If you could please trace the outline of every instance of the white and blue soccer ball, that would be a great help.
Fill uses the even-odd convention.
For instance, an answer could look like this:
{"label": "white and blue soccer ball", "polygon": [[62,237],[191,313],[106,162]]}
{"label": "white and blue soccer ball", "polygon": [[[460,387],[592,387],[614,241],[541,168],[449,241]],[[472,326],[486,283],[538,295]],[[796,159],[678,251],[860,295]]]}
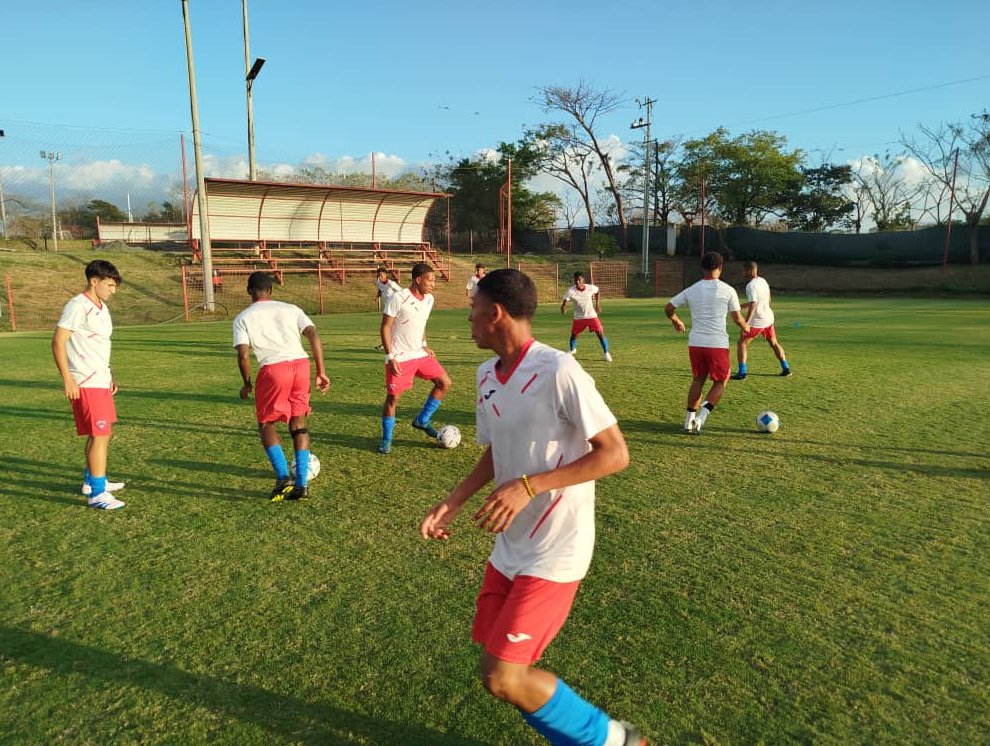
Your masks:
{"label": "white and blue soccer ball", "polygon": [[780,423],[778,415],[771,411],[763,411],[756,417],[756,426],[758,431],[764,433],[774,433],[779,429]]}
{"label": "white and blue soccer ball", "polygon": [[461,434],[458,428],[453,425],[445,425],[438,431],[437,438],[438,442],[446,449],[451,449],[457,447],[461,441]]}
{"label": "white and blue soccer ball", "polygon": [[[311,453],[309,457],[309,472],[308,481],[314,480],[319,474],[321,469],[321,465],[320,461],[316,455]],[[291,465],[291,474],[296,474],[296,463],[294,459]]]}

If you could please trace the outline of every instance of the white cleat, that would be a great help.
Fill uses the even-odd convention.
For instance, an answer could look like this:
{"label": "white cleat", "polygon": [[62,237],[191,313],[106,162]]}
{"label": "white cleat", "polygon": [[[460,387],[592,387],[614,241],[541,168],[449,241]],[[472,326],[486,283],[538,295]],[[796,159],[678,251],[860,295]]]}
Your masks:
{"label": "white cleat", "polygon": [[[113,482],[107,481],[105,491],[108,493],[119,491],[125,487],[125,483],[121,482]],[[83,483],[81,490],[82,495],[89,497],[92,493],[92,489],[89,484]]]}
{"label": "white cleat", "polygon": [[693,426],[690,432],[695,435],[699,435],[711,411],[706,408],[702,407],[697,413],[692,424]]}
{"label": "white cleat", "polygon": [[97,496],[88,498],[88,507],[103,510],[117,510],[125,507],[125,503],[115,498],[108,492],[104,492]]}
{"label": "white cleat", "polygon": [[604,352],[604,360],[607,362],[612,362],[613,359],[610,353],[606,352],[605,354]]}

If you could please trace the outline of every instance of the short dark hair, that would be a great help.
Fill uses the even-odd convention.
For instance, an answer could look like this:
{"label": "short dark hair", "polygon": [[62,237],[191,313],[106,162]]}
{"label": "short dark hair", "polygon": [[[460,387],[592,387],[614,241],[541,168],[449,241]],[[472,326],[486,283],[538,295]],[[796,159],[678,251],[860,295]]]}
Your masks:
{"label": "short dark hair", "polygon": [[490,302],[500,304],[512,318],[519,319],[530,319],[534,316],[537,306],[537,292],[535,284],[529,276],[519,270],[508,268],[498,269],[486,274],[477,284],[477,292],[485,296]]}
{"label": "short dark hair", "polygon": [[434,272],[434,268],[429,264],[425,262],[418,262],[411,267],[411,278],[414,280],[419,277],[428,273]]}
{"label": "short dark hair", "polygon": [[576,282],[579,278],[583,280],[584,276],[582,272],[579,271],[574,273],[573,278]]}
{"label": "short dark hair", "polygon": [[389,273],[388,272],[387,268],[383,266],[378,266],[377,271],[378,275],[383,273],[387,275]]}
{"label": "short dark hair", "polygon": [[247,288],[248,292],[253,294],[257,292],[262,292],[271,293],[273,288],[273,280],[269,272],[259,271],[251,273],[248,279]]}
{"label": "short dark hair", "polygon": [[475,270],[481,269],[485,269],[485,265],[481,263],[479,263],[475,265]]}
{"label": "short dark hair", "polygon": [[88,263],[85,269],[85,276],[88,280],[93,278],[104,279],[113,279],[117,284],[121,284],[122,280],[119,272],[113,264],[106,260],[98,259]]}
{"label": "short dark hair", "polygon": [[758,271],[758,266],[757,262],[751,260],[747,260],[749,261],[744,262],[744,269],[747,271]]}
{"label": "short dark hair", "polygon": [[701,261],[701,266],[705,271],[710,272],[723,267],[723,259],[720,253],[716,252],[706,252]]}

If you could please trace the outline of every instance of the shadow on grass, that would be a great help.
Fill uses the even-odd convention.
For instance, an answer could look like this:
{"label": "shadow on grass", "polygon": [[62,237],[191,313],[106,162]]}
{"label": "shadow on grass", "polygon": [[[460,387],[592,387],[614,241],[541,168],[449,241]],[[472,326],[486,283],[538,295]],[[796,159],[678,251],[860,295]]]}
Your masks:
{"label": "shadow on grass", "polygon": [[444,744],[451,746],[478,746],[483,742],[433,731],[415,723],[398,722],[341,709],[322,702],[311,702],[255,686],[183,671],[172,665],[148,662],[74,642],[0,624],[0,646],[6,659],[46,670],[57,675],[74,676],[83,675],[106,683],[159,693],[191,707],[203,707],[222,717],[230,717],[259,727],[278,737],[297,743],[312,744],[352,743],[358,739],[373,743]]}

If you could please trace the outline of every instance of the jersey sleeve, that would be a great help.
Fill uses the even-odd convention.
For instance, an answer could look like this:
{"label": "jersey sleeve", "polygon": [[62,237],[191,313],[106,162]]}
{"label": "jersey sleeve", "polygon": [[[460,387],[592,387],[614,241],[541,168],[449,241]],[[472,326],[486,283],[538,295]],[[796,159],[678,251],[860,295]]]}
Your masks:
{"label": "jersey sleeve", "polygon": [[681,307],[687,303],[687,296],[685,291],[681,291],[681,292],[672,297],[668,302],[676,308]]}
{"label": "jersey sleeve", "polygon": [[395,291],[385,304],[383,308],[383,314],[392,317],[396,317],[402,302],[401,293]]}
{"label": "jersey sleeve", "polygon": [[741,307],[737,292],[730,285],[729,301],[728,308],[729,312],[736,312],[741,310]]}
{"label": "jersey sleeve", "polygon": [[594,285],[587,285],[588,289],[590,289],[591,293],[591,295],[595,295],[600,293],[600,289],[598,286]]}
{"label": "jersey sleeve", "polygon": [[246,323],[243,317],[239,315],[233,322],[233,345],[235,348],[241,345],[250,345],[250,338]]}
{"label": "jersey sleeve", "polygon": [[297,307],[296,309],[297,313],[297,326],[300,332],[309,327],[310,326],[316,326],[313,322],[303,310]]}
{"label": "jersey sleeve", "polygon": [[573,293],[572,295],[573,288],[569,288],[565,293],[563,296],[562,300],[565,301],[569,301],[573,300]]}
{"label": "jersey sleeve", "polygon": [[491,444],[491,437],[487,427],[487,421],[484,415],[484,410],[482,404],[482,399],[480,387],[486,373],[486,366],[482,365],[478,370],[476,374],[476,443],[481,446],[486,446]]}
{"label": "jersey sleeve", "polygon": [[57,324],[57,326],[68,330],[74,332],[80,329],[85,319],[85,313],[81,304],[71,301],[64,307],[61,316]]}
{"label": "jersey sleeve", "polygon": [[592,378],[573,358],[564,357],[558,369],[556,381],[561,413],[565,420],[571,423],[586,440],[618,422],[598,391]]}

